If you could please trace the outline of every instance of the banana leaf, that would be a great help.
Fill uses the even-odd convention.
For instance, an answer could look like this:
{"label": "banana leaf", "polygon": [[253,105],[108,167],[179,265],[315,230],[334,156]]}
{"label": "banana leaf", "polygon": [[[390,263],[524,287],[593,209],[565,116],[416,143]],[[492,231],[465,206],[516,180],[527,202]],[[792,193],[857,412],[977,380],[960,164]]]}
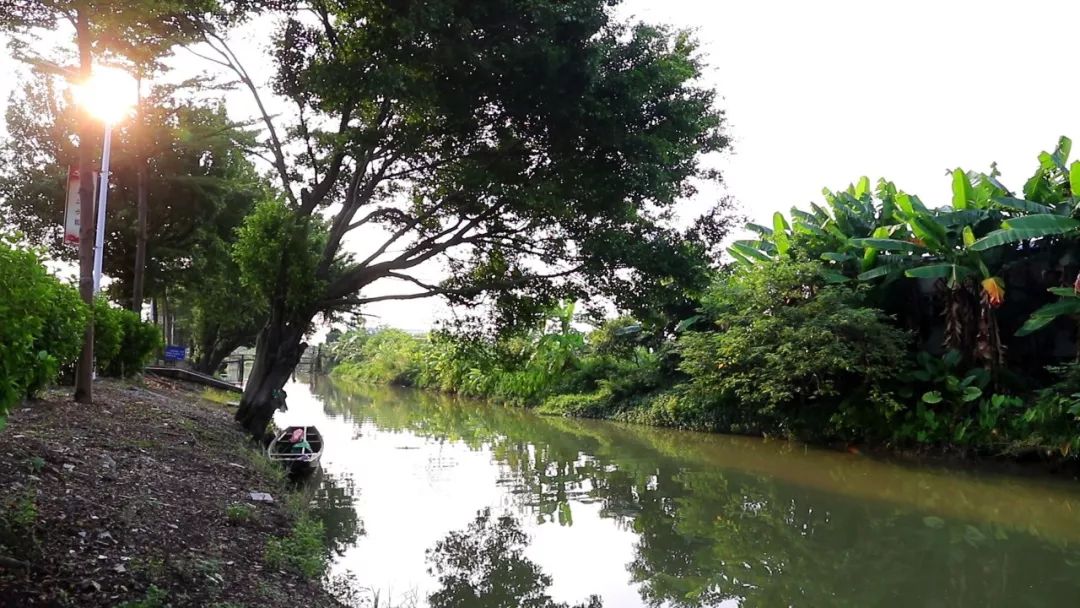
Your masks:
{"label": "banana leaf", "polygon": [[868,281],[888,275],[893,269],[886,265],[882,265],[861,273],[856,277],[860,281]]}
{"label": "banana leaf", "polygon": [[965,172],[958,168],[953,171],[952,190],[953,191],[952,204],[953,209],[958,210],[963,210],[968,208],[968,204],[973,198],[973,189],[970,181]]}
{"label": "banana leaf", "polygon": [[761,251],[752,247],[739,243],[734,243],[728,250],[733,256],[737,253],[746,258],[759,261],[771,261],[770,257]]}
{"label": "banana leaf", "polygon": [[1071,315],[1080,314],[1080,298],[1066,298],[1037,309],[1017,332],[1016,336],[1025,336],[1035,332],[1050,324],[1057,318],[1064,315]]}
{"label": "banana leaf", "polygon": [[1012,197],[993,197],[993,202],[999,206],[1018,211],[1031,214],[1047,214],[1052,213],[1052,209],[1046,205]]}
{"label": "banana leaf", "polygon": [[790,247],[790,240],[788,234],[789,227],[782,213],[776,211],[773,216],[773,239],[780,255],[786,255]]}
{"label": "banana leaf", "polygon": [[727,249],[727,252],[741,265],[745,267],[753,267],[756,263],[754,260],[742,254],[732,246]]}
{"label": "banana leaf", "polygon": [[1080,228],[1080,221],[1067,217],[1049,214],[1036,214],[1008,220],[1002,224],[1003,228],[992,232],[972,244],[970,250],[981,251],[1003,245],[1030,239],[1052,236],[1062,235]]}
{"label": "banana leaf", "polygon": [[821,255],[822,259],[842,264],[855,258],[853,255],[839,252],[826,252]]}
{"label": "banana leaf", "polygon": [[1047,289],[1049,292],[1062,297],[1073,298],[1080,298],[1080,294],[1076,294],[1075,288],[1071,287],[1055,287]]}
{"label": "banana leaf", "polygon": [[823,229],[816,225],[807,222],[796,220],[793,223],[793,228],[795,232],[808,233],[820,236],[826,236],[827,234]]}
{"label": "banana leaf", "polygon": [[922,246],[912,242],[895,239],[881,238],[854,238],[849,241],[853,246],[870,248],[887,251],[921,252],[927,249]]}
{"label": "banana leaf", "polygon": [[952,277],[954,274],[959,277],[967,276],[973,273],[970,269],[954,264],[933,264],[909,269],[904,274],[910,278],[922,278],[926,279],[947,278]]}
{"label": "banana leaf", "polygon": [[770,228],[754,223],[748,223],[745,227],[749,230],[753,231],[763,236],[772,236],[773,230]]}

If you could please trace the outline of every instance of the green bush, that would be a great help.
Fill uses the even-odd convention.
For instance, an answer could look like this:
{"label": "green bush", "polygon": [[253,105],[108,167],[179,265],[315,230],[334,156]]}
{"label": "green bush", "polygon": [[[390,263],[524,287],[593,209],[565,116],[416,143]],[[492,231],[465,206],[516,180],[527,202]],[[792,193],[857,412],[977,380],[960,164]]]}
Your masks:
{"label": "green bush", "polygon": [[393,329],[382,329],[358,338],[350,333],[340,340],[336,355],[344,361],[335,368],[334,373],[338,377],[355,382],[414,386],[424,341],[405,332]]}
{"label": "green bush", "polygon": [[129,310],[113,309],[111,314],[119,320],[120,332],[120,347],[116,354],[103,365],[99,363],[99,367],[104,375],[114,377],[129,377],[141,371],[163,348],[163,341],[159,329],[153,325],[142,321],[137,313]]}
{"label": "green bush", "polygon": [[635,396],[625,401],[622,408],[612,416],[617,420],[633,423],[702,431],[722,431],[738,433],[750,433],[753,429],[744,422],[741,410],[723,402],[718,396],[696,391],[689,384],[681,384],[671,388]]}
{"label": "green bush", "polygon": [[817,263],[777,262],[743,270],[710,291],[704,301],[705,311],[714,318],[718,332],[691,332],[680,339],[681,369],[690,376],[691,391],[727,407],[739,408],[730,417],[733,423],[758,432],[820,437],[853,437],[887,433],[887,423],[901,408],[891,390],[906,367],[909,335],[891,325],[881,311],[862,306],[860,293],[847,287],[825,286]]}
{"label": "green bush", "polygon": [[1057,451],[1064,456],[1080,454],[1080,363],[1075,363],[1049,368],[1057,379],[1052,385],[1038,392],[1034,401],[1018,418],[1013,429],[1014,443],[1021,447],[1035,447]]}
{"label": "green bush", "polygon": [[557,415],[579,417],[598,417],[607,413],[610,407],[611,393],[606,390],[599,390],[593,393],[575,394],[562,394],[549,397],[536,409],[539,413],[549,415]]}
{"label": "green bush", "polygon": [[56,280],[51,280],[44,283],[43,296],[39,302],[39,309],[44,319],[42,330],[35,341],[34,350],[39,353],[48,353],[41,366],[37,367],[27,392],[33,395],[55,379],[57,373],[62,367],[71,366],[76,362],[81,352],[86,326],[89,321],[88,309],[81,299],[77,289]]}
{"label": "green bush", "polygon": [[94,352],[97,369],[103,370],[108,368],[120,353],[123,340],[123,315],[121,310],[110,305],[107,299],[99,296],[94,303]]}
{"label": "green bush", "polygon": [[47,272],[34,251],[18,248],[12,238],[0,236],[0,420],[15,403],[38,390],[53,380],[59,368],[74,361],[77,356],[88,313],[74,289],[62,283]]}

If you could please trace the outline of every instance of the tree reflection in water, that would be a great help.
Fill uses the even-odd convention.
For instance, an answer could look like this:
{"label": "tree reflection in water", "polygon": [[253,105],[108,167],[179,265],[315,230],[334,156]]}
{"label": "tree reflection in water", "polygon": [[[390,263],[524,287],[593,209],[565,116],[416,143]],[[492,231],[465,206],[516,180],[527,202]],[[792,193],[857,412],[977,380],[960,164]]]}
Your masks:
{"label": "tree reflection in water", "polygon": [[523,554],[529,540],[517,520],[508,514],[493,518],[489,509],[479,511],[473,522],[463,531],[452,532],[428,551],[429,572],[438,578],[441,588],[430,595],[428,601],[431,608],[598,608],[602,606],[598,596],[592,596],[584,603],[570,605],[553,601],[546,591],[552,582],[551,578]]}
{"label": "tree reflection in water", "polygon": [[320,471],[313,477],[306,481],[304,490],[308,495],[311,515],[323,523],[326,547],[331,557],[344,555],[346,549],[354,545],[359,537],[364,534],[363,526],[358,516],[353,498],[355,489],[351,477],[339,477]]}
{"label": "tree reflection in water", "polygon": [[[573,506],[599,504],[598,516],[636,534],[632,555],[625,555],[627,576],[622,584],[636,586],[644,605],[695,608],[732,604],[743,606],[1024,606],[1073,605],[1080,592],[1080,496],[1007,477],[974,477],[931,469],[906,468],[800,448],[797,444],[698,435],[604,423],[536,417],[519,409],[485,406],[429,394],[383,390],[342,391],[330,384],[318,387],[327,411],[371,420],[380,432],[408,432],[440,442],[460,442],[472,449],[489,451],[501,467],[499,485],[506,487],[516,515],[539,526],[574,526]],[[552,580],[521,555],[528,539],[516,523],[482,513],[467,530],[442,540],[429,556],[443,589],[432,597],[433,607],[557,606],[543,592]]]}

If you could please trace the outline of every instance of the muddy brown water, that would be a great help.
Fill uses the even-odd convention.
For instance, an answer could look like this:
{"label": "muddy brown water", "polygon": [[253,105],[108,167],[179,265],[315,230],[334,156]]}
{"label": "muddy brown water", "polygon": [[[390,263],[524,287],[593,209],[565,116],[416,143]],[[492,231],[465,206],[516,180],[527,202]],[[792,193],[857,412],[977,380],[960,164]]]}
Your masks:
{"label": "muddy brown water", "polygon": [[409,390],[344,388],[324,379],[312,384],[289,384],[289,410],[278,415],[279,424],[316,424],[327,439],[316,502],[333,550],[332,575],[347,578],[355,594],[381,606],[498,606],[579,604],[596,594],[607,608],[654,606],[1080,606],[1080,482],[1062,478],[903,465],[786,442],[675,431],[595,421],[539,417],[527,411]]}

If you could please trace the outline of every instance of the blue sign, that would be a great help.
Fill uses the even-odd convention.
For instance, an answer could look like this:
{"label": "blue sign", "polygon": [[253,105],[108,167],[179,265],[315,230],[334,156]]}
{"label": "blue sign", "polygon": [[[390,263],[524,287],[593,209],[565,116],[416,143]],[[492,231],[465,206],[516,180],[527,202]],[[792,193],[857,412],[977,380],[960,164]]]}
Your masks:
{"label": "blue sign", "polygon": [[165,361],[183,361],[186,357],[186,347],[182,346],[167,345],[165,349]]}

